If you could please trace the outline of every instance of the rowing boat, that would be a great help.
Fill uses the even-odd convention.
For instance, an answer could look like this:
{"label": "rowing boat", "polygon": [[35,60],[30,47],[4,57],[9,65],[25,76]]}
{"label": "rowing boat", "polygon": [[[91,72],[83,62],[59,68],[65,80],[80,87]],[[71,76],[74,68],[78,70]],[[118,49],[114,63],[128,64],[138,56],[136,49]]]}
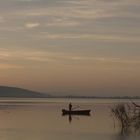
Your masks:
{"label": "rowing boat", "polygon": [[62,109],[62,114],[65,115],[90,115],[90,111],[92,110],[73,110],[69,111],[71,110]]}

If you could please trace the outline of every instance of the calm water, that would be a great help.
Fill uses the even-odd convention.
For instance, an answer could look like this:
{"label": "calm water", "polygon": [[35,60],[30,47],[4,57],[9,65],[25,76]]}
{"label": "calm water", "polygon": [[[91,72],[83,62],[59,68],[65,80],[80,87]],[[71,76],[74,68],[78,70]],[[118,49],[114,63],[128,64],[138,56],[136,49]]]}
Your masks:
{"label": "calm water", "polygon": [[[39,99],[35,99],[26,100],[28,99],[15,100],[17,99],[12,100],[8,100],[0,100],[0,139],[3,140],[61,140],[101,140],[99,139],[108,140],[139,140],[140,135],[135,133],[130,133],[122,135],[118,122],[112,117],[110,111],[110,107],[117,103],[124,102],[128,102],[128,100],[89,100],[77,99],[73,100],[63,99],[47,99],[43,100]],[[71,101],[75,106],[80,105],[80,109],[92,109],[91,116],[73,116],[70,124],[69,120],[69,116],[62,116],[61,111],[62,108],[67,108],[68,104]]]}

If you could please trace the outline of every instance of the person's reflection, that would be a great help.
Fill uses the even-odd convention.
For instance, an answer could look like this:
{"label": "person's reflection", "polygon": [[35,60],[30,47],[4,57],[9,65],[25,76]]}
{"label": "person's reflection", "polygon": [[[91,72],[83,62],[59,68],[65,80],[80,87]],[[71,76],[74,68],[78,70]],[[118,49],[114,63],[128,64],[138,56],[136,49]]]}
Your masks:
{"label": "person's reflection", "polygon": [[69,123],[73,122],[72,121],[72,117],[70,113],[69,115]]}

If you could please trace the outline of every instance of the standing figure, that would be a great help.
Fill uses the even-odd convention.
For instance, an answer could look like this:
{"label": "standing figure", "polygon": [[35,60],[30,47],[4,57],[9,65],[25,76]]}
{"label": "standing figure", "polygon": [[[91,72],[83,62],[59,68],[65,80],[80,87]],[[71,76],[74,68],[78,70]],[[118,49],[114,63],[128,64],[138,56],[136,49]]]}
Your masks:
{"label": "standing figure", "polygon": [[72,104],[70,102],[69,107],[69,111],[72,111]]}

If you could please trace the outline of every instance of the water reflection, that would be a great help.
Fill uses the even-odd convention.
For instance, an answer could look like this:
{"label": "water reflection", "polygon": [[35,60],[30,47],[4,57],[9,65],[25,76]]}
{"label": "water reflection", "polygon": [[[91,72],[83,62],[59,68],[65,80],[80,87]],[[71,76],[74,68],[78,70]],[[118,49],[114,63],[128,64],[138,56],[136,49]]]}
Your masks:
{"label": "water reflection", "polygon": [[68,140],[98,140],[102,139],[107,140],[139,140],[140,126],[139,122],[135,127],[122,128],[114,116],[115,124],[115,129],[113,129],[114,125],[111,117],[110,116],[110,109],[108,106],[112,107],[115,103],[111,100],[108,104],[105,100],[98,102],[94,100],[92,103],[88,101],[80,102],[78,101],[74,104],[79,104],[80,108],[85,109],[91,109],[91,115],[73,115],[69,114],[61,116],[61,109],[67,107],[67,102],[58,102],[56,99],[55,102],[51,102],[43,103],[16,103],[17,102],[11,103],[0,103],[0,137],[5,140],[19,140],[17,139],[24,140],[22,139],[31,140],[31,139],[36,140],[63,140],[67,139]]}
{"label": "water reflection", "polygon": [[63,118],[64,117],[68,117],[68,120],[70,124],[72,122],[73,118],[79,120],[80,116],[90,117],[91,115],[90,114],[82,115],[76,115],[68,114],[64,114],[62,113]]}

